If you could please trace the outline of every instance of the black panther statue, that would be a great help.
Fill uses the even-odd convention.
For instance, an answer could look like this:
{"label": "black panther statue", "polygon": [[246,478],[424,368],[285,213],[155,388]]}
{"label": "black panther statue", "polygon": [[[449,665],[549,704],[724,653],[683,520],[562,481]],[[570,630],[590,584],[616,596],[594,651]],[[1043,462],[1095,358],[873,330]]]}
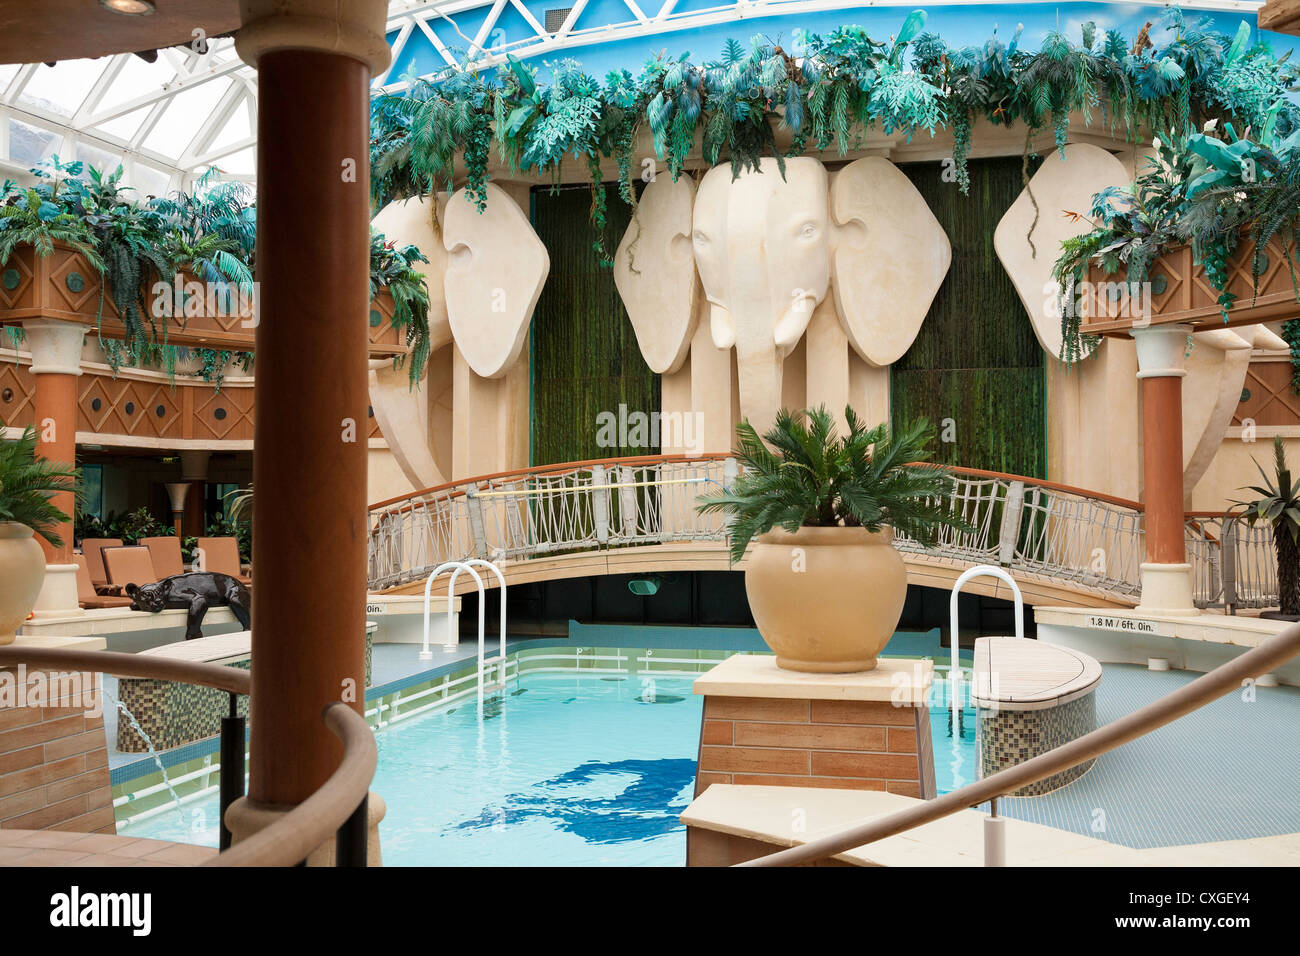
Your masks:
{"label": "black panther statue", "polygon": [[230,575],[211,572],[192,572],[168,577],[158,582],[139,586],[133,583],[126,584],[125,593],[132,601],[131,609],[155,613],[172,608],[188,608],[186,640],[202,638],[200,626],[209,607],[228,605],[244,630],[249,629],[251,600],[248,588]]}

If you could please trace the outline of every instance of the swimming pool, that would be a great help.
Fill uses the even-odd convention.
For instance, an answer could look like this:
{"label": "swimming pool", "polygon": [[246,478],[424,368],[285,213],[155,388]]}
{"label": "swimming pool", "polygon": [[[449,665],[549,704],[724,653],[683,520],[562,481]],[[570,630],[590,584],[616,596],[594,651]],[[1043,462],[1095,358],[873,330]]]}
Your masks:
{"label": "swimming pool", "polygon": [[[692,800],[703,699],[691,693],[694,676],[526,673],[487,704],[481,721],[474,700],[424,712],[378,731],[379,764],[372,788],[388,805],[380,834],[385,865],[652,865],[681,866],[685,860],[685,831],[677,817]],[[119,826],[119,833],[217,845],[217,797],[211,794],[180,809]],[[937,698],[931,714],[937,787],[941,793],[974,779],[974,713],[968,711],[961,740],[949,738],[947,712]]]}

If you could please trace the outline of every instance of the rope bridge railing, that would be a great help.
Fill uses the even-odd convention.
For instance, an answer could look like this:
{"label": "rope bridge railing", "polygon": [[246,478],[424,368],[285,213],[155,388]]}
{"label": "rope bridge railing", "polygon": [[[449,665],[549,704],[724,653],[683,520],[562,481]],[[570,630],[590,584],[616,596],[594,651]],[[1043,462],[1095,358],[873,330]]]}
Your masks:
{"label": "rope bridge railing", "polygon": [[[692,541],[727,542],[727,525],[724,517],[695,511],[697,497],[732,485],[740,470],[735,459],[724,454],[699,457],[649,456],[547,466],[449,483],[370,507],[368,585],[374,591],[420,580],[441,563],[472,557],[513,561],[581,551]],[[935,547],[927,548],[901,534],[895,539],[898,549],[960,563],[987,563],[1045,576],[1108,595],[1138,596],[1144,548],[1143,510],[1140,503],[1031,478],[960,468],[953,470],[952,508],[970,527],[969,532],[944,528]],[[1270,532],[1215,515],[1192,515],[1187,522],[1188,561],[1192,562],[1197,606],[1261,607],[1276,602],[1277,586]]]}

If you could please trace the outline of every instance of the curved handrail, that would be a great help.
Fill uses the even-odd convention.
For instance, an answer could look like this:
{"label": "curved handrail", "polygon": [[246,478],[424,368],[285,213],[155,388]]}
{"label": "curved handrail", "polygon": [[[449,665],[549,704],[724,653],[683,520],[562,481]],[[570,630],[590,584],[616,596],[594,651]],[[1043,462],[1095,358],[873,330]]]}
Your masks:
{"label": "curved handrail", "polygon": [[[344,703],[335,700],[322,711],[323,722],[343,743],[344,754],[340,765],[321,788],[268,827],[204,864],[211,866],[287,866],[299,863],[343,825],[366,797],[377,763],[377,747],[373,734],[363,716]],[[22,664],[48,669],[93,671],[123,677],[166,680],[209,687],[233,694],[249,694],[250,671],[239,668],[120,652],[24,647],[0,647],[0,667]]]}
{"label": "curved handrail", "polygon": [[351,707],[335,700],[322,711],[322,721],[341,740],[344,751],[342,761],[324,784],[305,800],[266,828],[240,842],[202,865],[215,867],[238,866],[293,866],[303,861],[317,848],[328,841],[349,818],[366,797],[377,766],[377,743],[365,719]]}
{"label": "curved handrail", "polygon": [[[455,495],[464,494],[466,486],[476,486],[481,483],[505,481],[532,476],[552,475],[559,472],[589,468],[594,465],[610,467],[664,463],[725,460],[733,454],[726,452],[691,456],[678,454],[630,456],[569,462],[516,469],[458,479],[411,492],[369,505],[368,512],[392,510],[392,506],[431,494],[450,491]],[[1038,478],[960,466],[945,466],[952,474],[973,477],[1022,482],[1049,490],[1092,498],[1139,512],[1145,511],[1142,502]]]}
{"label": "curved handrail", "polygon": [[[694,499],[682,490],[687,474],[728,485],[740,469],[733,456],[646,455],[547,465],[450,482],[373,505],[368,514],[368,586],[374,591],[407,584],[443,561],[501,553],[507,559],[528,559],[575,551],[692,541],[726,542],[729,523],[696,513]],[[998,564],[1018,574],[1045,574],[1088,593],[1127,599],[1140,593],[1144,542],[1144,505],[1140,502],[1042,479],[974,468],[952,467],[951,508],[974,529],[968,532],[944,530],[932,548],[900,535],[895,542],[898,549],[971,564]],[[1210,607],[1232,589],[1224,569],[1240,568],[1237,606],[1260,607],[1277,601],[1274,565],[1264,530],[1238,535],[1231,564],[1214,532],[1222,516],[1189,513],[1186,524],[1187,559],[1193,566],[1195,604]]]}
{"label": "curved handrail", "polygon": [[230,693],[248,695],[250,687],[250,672],[245,669],[145,655],[106,651],[87,651],[24,646],[20,647],[0,647],[0,666],[23,663],[45,668],[77,669],[104,673],[120,677],[155,679],[206,686]]}
{"label": "curved handrail", "polygon": [[414,491],[370,505],[367,511],[372,512],[385,509],[413,498],[450,490],[458,494],[464,494],[463,486],[475,486],[480,483],[506,480],[535,475],[551,475],[559,472],[588,468],[594,465],[613,466],[627,466],[674,462],[714,461],[731,457],[731,453],[708,453],[699,455],[678,454],[630,456],[569,462],[523,468],[453,480],[437,485]]}
{"label": "curved handrail", "polygon": [[1300,654],[1300,625],[1293,625],[1281,633],[1158,700],[1066,744],[972,784],[939,797],[804,844],[736,865],[743,866],[779,866],[809,863],[878,841],[996,798],[1090,760],[1161,727],[1242,686],[1243,681],[1268,672]]}

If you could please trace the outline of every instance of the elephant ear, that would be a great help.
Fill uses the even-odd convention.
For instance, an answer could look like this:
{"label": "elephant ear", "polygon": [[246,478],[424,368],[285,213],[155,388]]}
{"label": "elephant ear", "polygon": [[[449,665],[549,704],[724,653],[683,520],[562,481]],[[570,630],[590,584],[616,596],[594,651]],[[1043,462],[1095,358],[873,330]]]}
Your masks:
{"label": "elephant ear", "polygon": [[1101,147],[1078,143],[1066,145],[1064,159],[1050,154],[999,222],[994,234],[994,249],[1012,281],[1043,349],[1055,358],[1061,354],[1062,344],[1060,309],[1054,293],[1053,267],[1061,254],[1061,242],[1089,231],[1093,226],[1085,219],[1074,220],[1063,213],[1068,210],[1090,216],[1095,194],[1110,186],[1125,186],[1131,179],[1123,163]]}
{"label": "elephant ear", "polygon": [[398,246],[414,245],[429,261],[425,263],[417,260],[412,268],[424,276],[429,295],[428,319],[431,351],[436,351],[453,341],[443,290],[448,257],[441,235],[433,224],[433,197],[417,197],[390,203],[372,218],[372,226],[384,235],[386,240]]}
{"label": "elephant ear", "polygon": [[444,281],[449,324],[457,346],[474,373],[485,378],[501,378],[517,360],[525,342],[531,317],[549,270],[549,258],[545,246],[533,230],[526,215],[505,191],[490,183],[486,186],[486,209],[481,214],[461,189],[449,199],[443,220],[443,241],[449,255]]}
{"label": "elephant ear", "polygon": [[885,367],[900,358],[912,344],[952,261],[949,239],[916,188],[898,168],[882,157],[869,157],[852,162],[837,173],[831,191],[831,215],[838,229],[833,256],[833,288],[837,311],[853,349],[869,364]]}
{"label": "elephant ear", "polygon": [[678,371],[685,359],[696,327],[696,305],[700,292],[691,239],[695,186],[692,179],[684,175],[674,183],[669,176],[657,177],[644,189],[634,216],[617,249],[614,264],[614,279],[632,324],[643,357],[653,372],[663,374]]}

